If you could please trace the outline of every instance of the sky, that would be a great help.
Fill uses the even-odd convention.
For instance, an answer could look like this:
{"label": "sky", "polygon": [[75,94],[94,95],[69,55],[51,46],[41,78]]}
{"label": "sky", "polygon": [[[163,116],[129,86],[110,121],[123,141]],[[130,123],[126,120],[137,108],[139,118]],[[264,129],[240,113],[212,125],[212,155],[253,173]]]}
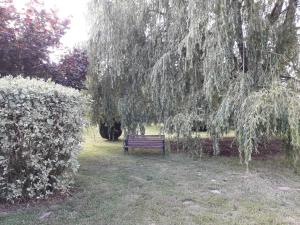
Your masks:
{"label": "sky", "polygon": [[[82,42],[88,39],[88,31],[86,19],[87,11],[87,4],[89,0],[43,0],[46,8],[51,8],[57,10],[60,17],[64,18],[68,17],[71,21],[70,28],[62,39],[61,41],[64,46],[70,48],[74,47],[78,43]],[[18,7],[22,7],[30,0],[14,0],[17,6]]]}

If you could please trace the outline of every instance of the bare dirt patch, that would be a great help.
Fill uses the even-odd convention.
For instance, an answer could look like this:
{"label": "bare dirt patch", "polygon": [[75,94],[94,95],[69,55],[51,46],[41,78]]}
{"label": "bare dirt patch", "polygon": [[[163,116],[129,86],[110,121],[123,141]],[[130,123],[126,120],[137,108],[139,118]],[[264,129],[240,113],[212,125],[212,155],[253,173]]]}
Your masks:
{"label": "bare dirt patch", "polygon": [[[270,141],[265,145],[259,145],[257,150],[259,150],[257,152],[253,152],[253,159],[268,159],[273,156],[282,153],[282,148],[283,142],[278,139],[274,139]],[[221,139],[219,143],[220,147],[220,154],[221,156],[230,157],[238,157],[239,153],[237,144],[234,139],[235,138],[228,137]],[[208,155],[211,156],[213,155],[213,149],[212,140],[209,138],[202,138],[201,140],[203,154],[204,153]],[[183,144],[181,143],[178,144],[176,141],[170,141],[170,149],[172,153],[176,153],[181,152],[188,153],[188,151],[183,148]]]}
{"label": "bare dirt patch", "polygon": [[36,207],[47,207],[56,204],[58,204],[64,201],[69,197],[76,193],[80,189],[76,188],[72,188],[68,193],[56,193],[50,196],[46,199],[22,199],[16,200],[12,203],[8,202],[1,202],[0,205],[0,213],[4,213],[3,214],[16,211],[21,209],[28,209]]}

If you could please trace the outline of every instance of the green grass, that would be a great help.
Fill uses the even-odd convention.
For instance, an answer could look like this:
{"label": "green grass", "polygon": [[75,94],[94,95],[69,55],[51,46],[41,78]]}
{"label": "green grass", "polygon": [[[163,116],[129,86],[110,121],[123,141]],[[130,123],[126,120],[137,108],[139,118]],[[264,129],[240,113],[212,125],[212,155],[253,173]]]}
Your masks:
{"label": "green grass", "polygon": [[[299,176],[293,174],[292,170],[281,165],[283,161],[280,157],[275,161],[253,161],[251,173],[247,174],[237,158],[206,158],[196,161],[183,155],[171,154],[163,158],[159,151],[130,150],[129,154],[125,155],[122,150],[122,142],[111,143],[100,138],[94,128],[86,129],[86,140],[84,144],[84,149],[81,153],[79,159],[81,166],[76,179],[77,192],[64,201],[39,205],[35,207],[21,208],[15,211],[0,213],[0,224],[6,225],[29,224],[69,225],[73,224],[94,225],[190,225],[198,224],[205,225],[255,224],[260,225],[299,224],[300,218],[300,191]],[[278,190],[282,186],[290,187],[288,191]],[[40,219],[41,215],[51,212],[47,218]],[[150,133],[156,133],[157,129],[153,127]]]}

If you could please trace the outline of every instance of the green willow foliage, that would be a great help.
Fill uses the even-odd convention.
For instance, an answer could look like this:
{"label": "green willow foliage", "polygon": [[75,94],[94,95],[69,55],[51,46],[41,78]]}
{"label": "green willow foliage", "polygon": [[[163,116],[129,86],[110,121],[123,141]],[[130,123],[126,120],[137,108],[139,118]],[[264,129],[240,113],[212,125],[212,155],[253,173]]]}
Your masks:
{"label": "green willow foliage", "polygon": [[[236,130],[240,153],[247,165],[257,144],[264,141],[263,136],[280,135],[293,147],[293,158],[296,162],[298,149],[297,138],[299,121],[297,121],[298,104],[293,104],[299,100],[297,90],[298,78],[299,47],[297,29],[297,0],[175,0],[134,0],[130,1],[104,0],[90,0],[91,30],[89,53],[91,62],[90,67],[90,89],[94,99],[94,117],[97,118],[102,113],[107,117],[114,116],[109,110],[120,116],[129,132],[136,132],[137,127],[148,120],[156,120],[165,124],[165,131],[176,132],[178,137],[190,136],[194,122],[205,122],[213,139],[215,155],[219,154],[218,140],[230,129]],[[275,105],[282,109],[286,107],[288,113],[280,114],[274,112]],[[250,112],[260,109],[259,116],[264,117],[259,119]],[[286,104],[279,104],[280,99]],[[276,94],[281,98],[273,98]],[[130,124],[137,124],[130,128]]]}
{"label": "green willow foliage", "polygon": [[43,198],[57,191],[67,191],[73,180],[73,176],[79,168],[79,164],[77,160],[77,156],[81,148],[80,143],[82,139],[83,118],[84,116],[86,99],[81,95],[79,91],[49,82],[45,82],[41,80],[27,79],[20,77],[14,78],[9,76],[0,79],[0,201],[12,201],[20,199],[37,198]]}
{"label": "green willow foliage", "polygon": [[244,158],[246,164],[248,167],[248,163],[251,159],[251,155],[254,150],[257,151],[257,145],[275,136],[281,137],[286,142],[293,164],[296,168],[300,153],[300,97],[298,93],[288,87],[288,88],[279,84],[273,84],[273,86],[268,89],[262,89],[259,91],[253,93],[246,98],[238,111],[237,116],[238,116],[236,124],[237,138],[241,150],[241,159]]}

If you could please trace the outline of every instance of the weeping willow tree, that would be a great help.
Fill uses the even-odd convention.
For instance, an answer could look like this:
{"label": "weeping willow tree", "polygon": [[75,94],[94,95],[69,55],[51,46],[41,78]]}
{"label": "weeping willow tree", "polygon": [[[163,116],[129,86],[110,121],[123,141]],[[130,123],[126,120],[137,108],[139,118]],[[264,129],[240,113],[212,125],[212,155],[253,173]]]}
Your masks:
{"label": "weeping willow tree", "polygon": [[120,119],[126,132],[135,133],[138,129],[143,130],[144,123],[147,119],[147,96],[143,85],[145,82],[145,74],[149,64],[147,48],[145,47],[147,38],[145,33],[147,28],[144,4],[139,1],[117,1],[103,0],[99,1],[90,1],[91,27],[91,38],[89,43],[90,67],[89,86],[94,100],[93,109],[93,122],[104,121],[111,125],[116,118]]}
{"label": "weeping willow tree", "polygon": [[230,129],[235,129],[241,160],[248,166],[252,153],[257,150],[257,145],[275,136],[282,137],[295,166],[299,157],[300,141],[300,129],[299,72],[298,68],[299,58],[298,27],[297,8],[299,4],[297,0],[175,0],[92,0],[90,4],[91,25],[90,52],[90,89],[94,99],[94,119],[98,121],[101,114],[109,121],[118,114],[122,119],[123,125],[128,132],[135,133],[150,118],[165,124],[165,131],[169,133],[175,132],[178,137],[191,137],[193,124],[204,121],[207,125],[214,144],[214,154],[219,155],[218,141]]}

